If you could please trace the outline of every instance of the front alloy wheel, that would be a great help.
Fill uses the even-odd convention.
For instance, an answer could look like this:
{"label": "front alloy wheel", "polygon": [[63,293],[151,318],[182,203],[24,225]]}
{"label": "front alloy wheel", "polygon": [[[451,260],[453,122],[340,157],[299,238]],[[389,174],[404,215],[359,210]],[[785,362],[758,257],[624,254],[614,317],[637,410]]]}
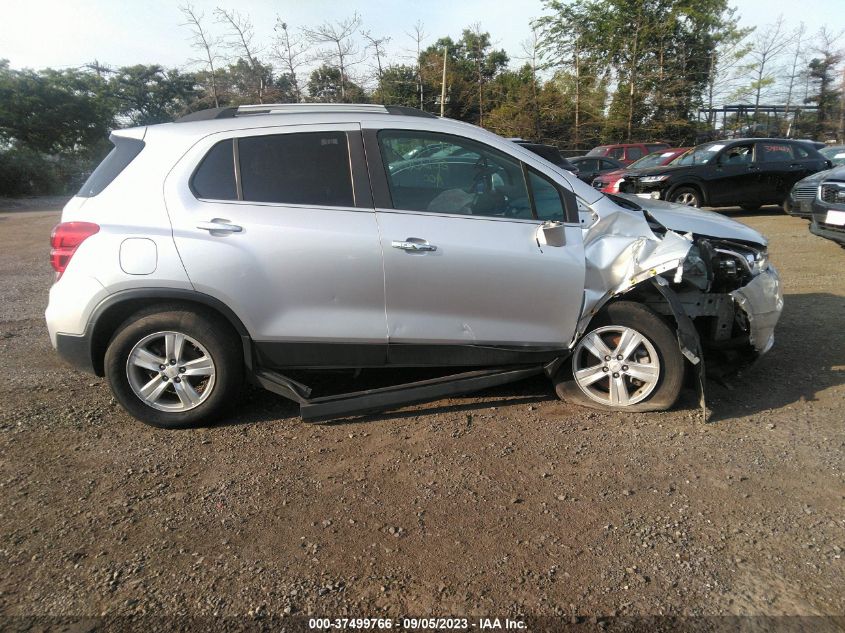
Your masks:
{"label": "front alloy wheel", "polygon": [[600,404],[615,407],[623,407],[636,404],[647,398],[656,387],[660,374],[660,362],[656,351],[651,342],[633,328],[618,326],[605,326],[594,330],[584,337],[576,347],[572,357],[573,373],[577,385],[586,396]]}
{"label": "front alloy wheel", "polygon": [[676,336],[665,320],[643,304],[627,301],[617,301],[603,308],[590,325],[587,332],[574,348],[570,363],[566,364],[553,379],[557,395],[563,400],[591,408],[643,412],[669,409],[677,400],[683,383],[685,367]]}

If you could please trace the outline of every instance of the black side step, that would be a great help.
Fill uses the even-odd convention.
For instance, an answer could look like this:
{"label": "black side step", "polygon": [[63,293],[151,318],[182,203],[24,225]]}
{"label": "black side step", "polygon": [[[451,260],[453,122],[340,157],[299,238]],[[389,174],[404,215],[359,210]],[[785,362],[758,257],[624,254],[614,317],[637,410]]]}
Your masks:
{"label": "black side step", "polygon": [[283,375],[273,371],[261,369],[253,373],[259,384],[267,390],[292,400],[301,404],[307,403],[312,390],[308,387]]}
{"label": "black side step", "polygon": [[264,388],[299,403],[301,419],[308,421],[321,421],[334,418],[378,412],[387,409],[439,399],[445,397],[464,394],[517,381],[544,373],[544,366],[538,366],[500,368],[477,370],[409,383],[380,388],[309,399],[312,389],[276,372],[262,369],[255,373],[255,377]]}

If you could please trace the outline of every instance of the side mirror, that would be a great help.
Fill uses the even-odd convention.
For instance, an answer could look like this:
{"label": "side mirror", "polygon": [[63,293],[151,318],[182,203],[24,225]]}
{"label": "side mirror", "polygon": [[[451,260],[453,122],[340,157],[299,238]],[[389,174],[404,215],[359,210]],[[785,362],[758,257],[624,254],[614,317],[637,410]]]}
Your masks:
{"label": "side mirror", "polygon": [[565,227],[562,222],[554,221],[547,221],[537,229],[537,240],[539,245],[546,245],[552,247],[559,247],[564,246],[566,242]]}

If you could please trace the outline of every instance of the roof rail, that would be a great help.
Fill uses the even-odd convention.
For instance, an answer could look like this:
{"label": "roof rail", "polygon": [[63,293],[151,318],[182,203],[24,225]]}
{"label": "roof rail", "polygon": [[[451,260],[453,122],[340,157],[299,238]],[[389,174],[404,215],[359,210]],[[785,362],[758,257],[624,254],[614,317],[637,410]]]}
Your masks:
{"label": "roof rail", "polygon": [[347,104],[325,103],[286,103],[282,104],[259,104],[238,106],[237,115],[268,114],[281,114],[305,112],[310,113],[346,113],[350,112],[369,113],[386,113],[385,106],[378,104]]}
{"label": "roof rail", "polygon": [[400,106],[387,106],[379,104],[346,104],[324,103],[285,103],[283,104],[263,104],[243,105],[236,107],[227,107],[213,108],[190,113],[176,120],[176,122],[186,122],[269,114],[318,113],[365,113],[386,114],[404,116],[416,116],[428,118],[437,118],[435,115],[415,108]]}

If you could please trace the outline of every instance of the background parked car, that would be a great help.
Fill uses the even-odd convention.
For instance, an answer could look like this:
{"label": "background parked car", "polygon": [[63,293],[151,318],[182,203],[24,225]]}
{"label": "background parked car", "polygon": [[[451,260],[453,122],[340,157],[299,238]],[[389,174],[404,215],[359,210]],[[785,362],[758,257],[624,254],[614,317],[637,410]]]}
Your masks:
{"label": "background parked car", "polygon": [[681,148],[675,148],[654,152],[636,161],[623,169],[613,171],[602,174],[592,181],[592,186],[600,190],[605,193],[619,193],[619,182],[629,173],[633,173],[640,169],[666,165],[683,153],[690,149],[688,146]]}
{"label": "background parked car", "polygon": [[784,211],[790,215],[810,219],[812,216],[812,204],[817,195],[819,186],[824,179],[829,175],[831,170],[823,170],[807,177],[797,182],[792,188],[788,196],[783,205]]}
{"label": "background parked car", "polygon": [[765,204],[781,204],[786,200],[793,185],[808,175],[830,167],[831,163],[816,150],[805,143],[786,139],[742,139],[731,141],[721,141],[699,145],[676,159],[670,165],[642,170],[635,176],[627,177],[620,186],[621,192],[695,206],[741,206],[747,210],[755,210]]}
{"label": "background parked car", "polygon": [[666,143],[654,142],[656,143],[642,143],[620,144],[606,145],[598,146],[590,150],[586,155],[589,156],[605,157],[614,159],[620,161],[623,165],[628,165],[637,160],[652,153],[662,150],[670,148],[670,145]]}
{"label": "background parked car", "polygon": [[573,173],[577,176],[580,170],[568,160],[562,156],[560,152],[556,147],[546,144],[534,143],[520,139],[514,139],[515,142],[538,155],[544,158],[553,164]]}
{"label": "background parked car", "polygon": [[818,189],[818,193],[811,203],[812,215],[810,227],[811,233],[834,241],[845,247],[845,167],[840,167],[826,172]]}
{"label": "background parked car", "polygon": [[579,171],[578,176],[581,180],[587,183],[591,183],[598,176],[605,173],[618,170],[624,167],[624,164],[619,161],[614,159],[588,156],[582,156],[569,159],[570,162],[577,167]]}
{"label": "background parked car", "polygon": [[819,150],[822,155],[833,163],[834,166],[838,166],[845,165],[845,145],[835,145],[833,146],[828,146]]}

